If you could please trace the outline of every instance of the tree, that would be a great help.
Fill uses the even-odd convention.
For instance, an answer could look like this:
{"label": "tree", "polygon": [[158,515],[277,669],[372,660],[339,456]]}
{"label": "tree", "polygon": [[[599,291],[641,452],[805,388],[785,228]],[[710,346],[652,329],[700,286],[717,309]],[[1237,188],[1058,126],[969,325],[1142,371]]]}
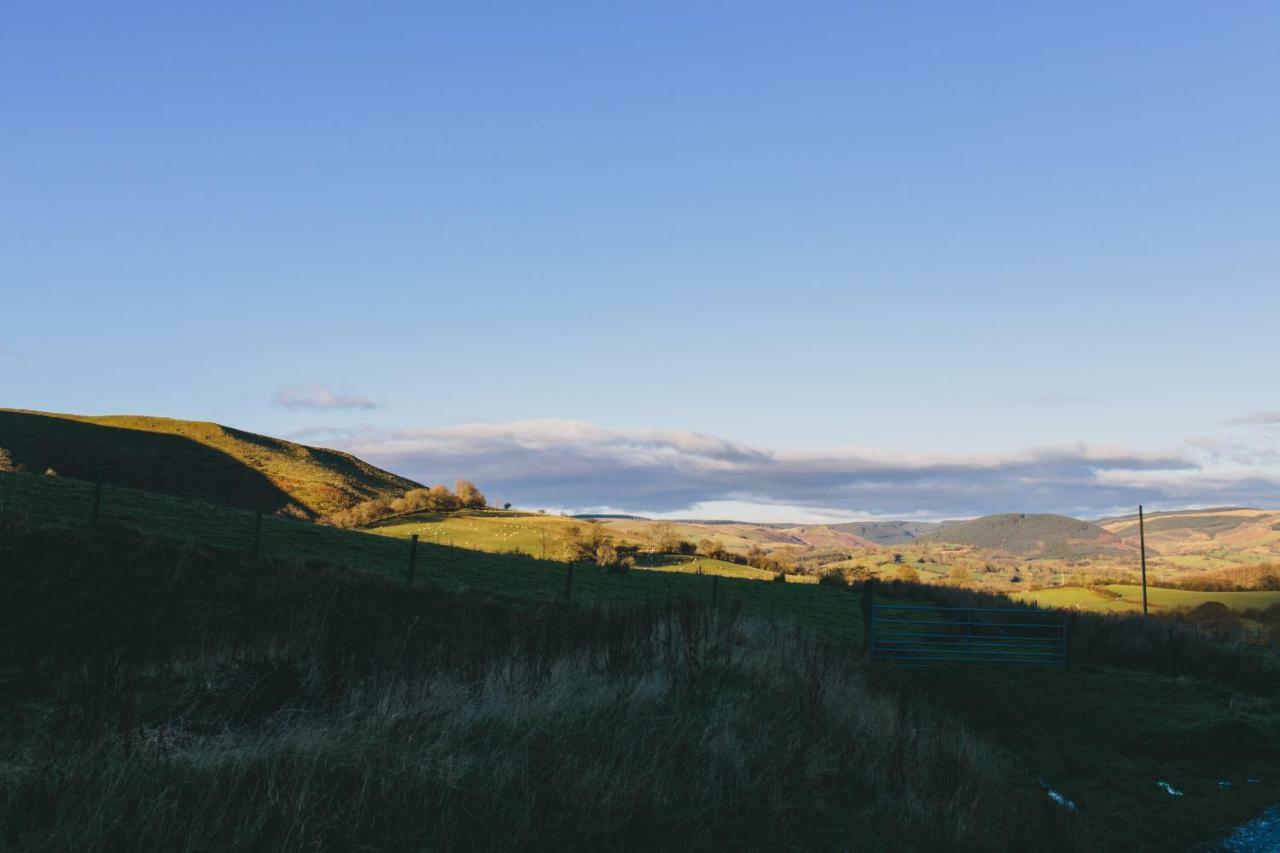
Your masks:
{"label": "tree", "polygon": [[458,498],[443,485],[435,485],[430,488],[427,509],[438,512],[447,512],[458,508]]}
{"label": "tree", "polygon": [[672,524],[664,522],[654,527],[651,536],[658,553],[680,553],[682,543],[676,532],[675,528]]}
{"label": "tree", "polygon": [[463,508],[484,508],[487,504],[485,496],[472,482],[464,480],[458,480],[455,485],[454,493]]}
{"label": "tree", "polygon": [[10,451],[0,446],[0,472],[15,472],[16,470]]}
{"label": "tree", "polygon": [[597,544],[595,551],[595,560],[598,565],[605,567],[610,567],[614,566],[619,562],[619,558],[617,550],[614,545],[607,541],[604,541]]}
{"label": "tree", "polygon": [[906,582],[917,583],[920,581],[919,573],[913,568],[908,565],[902,564],[893,571],[893,579]]}
{"label": "tree", "polygon": [[503,510],[510,510],[512,505],[510,502],[504,502],[502,505]]}

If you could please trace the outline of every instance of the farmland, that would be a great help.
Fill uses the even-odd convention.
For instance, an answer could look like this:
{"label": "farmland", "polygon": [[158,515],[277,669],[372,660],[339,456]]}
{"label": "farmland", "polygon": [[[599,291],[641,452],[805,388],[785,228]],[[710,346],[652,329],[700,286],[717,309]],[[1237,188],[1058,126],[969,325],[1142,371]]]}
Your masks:
{"label": "farmland", "polygon": [[[1045,606],[1105,612],[1142,612],[1142,591],[1140,585],[1112,584],[1094,588],[1073,587],[1051,588],[1011,595],[1016,600]],[[1211,592],[1148,587],[1148,608],[1153,611],[1188,611],[1207,602],[1218,602],[1237,612],[1265,609],[1280,602],[1280,591]]]}

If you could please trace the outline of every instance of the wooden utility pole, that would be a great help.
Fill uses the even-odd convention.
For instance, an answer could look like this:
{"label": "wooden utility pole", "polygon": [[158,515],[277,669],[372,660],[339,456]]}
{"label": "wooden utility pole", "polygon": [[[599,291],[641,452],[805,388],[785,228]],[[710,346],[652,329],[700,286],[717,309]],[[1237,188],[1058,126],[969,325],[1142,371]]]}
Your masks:
{"label": "wooden utility pole", "polygon": [[1148,599],[1147,590],[1146,567],[1145,534],[1144,517],[1143,508],[1140,504],[1139,509],[1140,543],[1141,561],[1142,599],[1144,617],[1148,615]]}

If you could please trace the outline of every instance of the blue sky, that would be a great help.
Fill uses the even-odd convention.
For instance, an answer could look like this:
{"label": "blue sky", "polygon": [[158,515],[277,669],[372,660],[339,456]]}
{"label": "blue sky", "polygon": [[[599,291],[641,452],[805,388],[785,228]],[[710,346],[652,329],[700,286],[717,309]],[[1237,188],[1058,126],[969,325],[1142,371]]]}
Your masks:
{"label": "blue sky", "polygon": [[[0,30],[0,405],[88,413],[133,412],[199,418],[350,447],[422,479],[477,474],[518,502],[673,513],[714,510],[759,516],[962,514],[999,508],[1099,512],[1140,500],[1166,506],[1239,501],[1280,505],[1276,368],[1280,361],[1280,109],[1280,9],[1270,3],[907,3],[385,4],[28,4],[6,10]],[[979,485],[990,470],[1003,471],[1000,488]]]}

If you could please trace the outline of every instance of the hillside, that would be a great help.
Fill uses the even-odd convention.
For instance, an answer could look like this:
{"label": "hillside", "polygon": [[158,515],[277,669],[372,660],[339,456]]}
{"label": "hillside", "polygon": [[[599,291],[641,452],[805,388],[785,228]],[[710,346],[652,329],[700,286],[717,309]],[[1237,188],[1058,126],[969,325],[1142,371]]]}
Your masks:
{"label": "hillside", "polygon": [[1132,550],[1120,537],[1095,524],[1062,515],[1009,513],[982,517],[950,525],[919,538],[923,542],[951,543],[1003,551],[1011,554],[1062,558],[1121,553]]}
{"label": "hillside", "polygon": [[879,522],[855,522],[827,525],[830,529],[860,537],[880,546],[888,546],[913,542],[921,536],[941,530],[944,524],[935,522],[885,521]]}
{"label": "hillside", "polygon": [[[1254,552],[1259,556],[1274,557],[1276,547],[1280,545],[1280,512],[1245,508],[1213,508],[1215,509],[1151,513],[1144,518],[1147,544],[1168,555],[1188,555],[1227,548],[1234,552]],[[1136,544],[1139,539],[1139,523],[1135,515],[1101,521],[1100,525],[1129,544]]]}
{"label": "hillside", "polygon": [[[103,488],[102,525],[86,527],[93,488],[69,477],[0,476],[0,642],[0,695],[23,725],[5,729],[5,753],[31,756],[0,776],[0,799],[25,804],[0,831],[17,849],[94,848],[102,838],[139,837],[147,849],[284,849],[281,833],[302,834],[312,849],[344,849],[354,837],[377,837],[379,848],[595,849],[599,846],[678,846],[696,831],[707,850],[730,838],[742,849],[823,848],[834,837],[842,849],[1187,850],[1277,801],[1275,672],[1260,661],[1147,623],[1076,614],[1072,669],[911,669],[882,680],[857,652],[863,637],[859,599],[845,588],[637,570],[620,575],[579,564],[566,606],[565,563],[421,542],[416,582],[406,584],[407,541],[274,517],[264,522],[260,558],[253,557],[253,517],[244,512],[110,486]],[[542,774],[513,773],[485,761],[512,754]],[[1056,811],[1044,783],[1080,804],[1078,813]],[[760,766],[778,768],[783,785],[759,787]],[[1159,778],[1188,793],[1174,801],[1154,787]],[[76,729],[56,730],[55,700]],[[206,811],[206,790],[233,791]],[[97,693],[85,688],[85,673],[104,673]],[[594,827],[591,844],[574,844],[581,826]],[[628,784],[600,791],[601,780],[615,777]],[[523,516],[543,524],[573,524],[553,517]],[[160,667],[171,678],[140,677]],[[513,813],[511,802],[539,805]],[[898,803],[917,798],[905,817]]]}
{"label": "hillside", "polygon": [[39,474],[50,468],[59,475],[117,485],[240,508],[284,513],[313,518],[371,498],[397,496],[419,484],[375,467],[351,455],[251,433],[213,423],[140,416],[87,416],[0,409],[0,447],[8,451],[13,464]]}

